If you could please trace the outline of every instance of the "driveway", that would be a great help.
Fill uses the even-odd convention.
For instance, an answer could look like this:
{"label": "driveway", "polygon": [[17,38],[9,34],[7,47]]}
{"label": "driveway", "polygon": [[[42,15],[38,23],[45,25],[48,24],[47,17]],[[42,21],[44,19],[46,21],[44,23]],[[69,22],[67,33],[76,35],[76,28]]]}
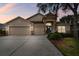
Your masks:
{"label": "driveway", "polygon": [[7,55],[12,56],[61,56],[63,55],[59,52],[61,51],[58,51],[56,47],[50,43],[48,39],[47,40],[46,36],[6,36],[4,37],[0,37],[0,56],[9,56]]}

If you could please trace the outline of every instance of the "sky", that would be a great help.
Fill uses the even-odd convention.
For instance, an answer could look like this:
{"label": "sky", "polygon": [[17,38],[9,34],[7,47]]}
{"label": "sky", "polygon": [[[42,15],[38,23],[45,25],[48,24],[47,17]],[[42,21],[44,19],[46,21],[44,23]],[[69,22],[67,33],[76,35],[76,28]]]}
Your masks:
{"label": "sky", "polygon": [[[0,23],[5,23],[13,19],[18,16],[20,16],[26,19],[27,18],[37,13],[38,12],[38,8],[35,6],[38,4],[34,3],[0,3]],[[58,19],[60,19],[60,18],[69,14],[73,14],[72,11],[68,11],[66,14],[60,9],[58,12]]]}
{"label": "sky", "polygon": [[37,8],[35,3],[16,3],[18,4],[12,3],[13,4],[9,3],[0,3],[0,23],[5,23],[9,21],[18,16],[20,16],[26,19],[27,18],[33,15],[34,14],[36,14],[38,10],[38,8]]}

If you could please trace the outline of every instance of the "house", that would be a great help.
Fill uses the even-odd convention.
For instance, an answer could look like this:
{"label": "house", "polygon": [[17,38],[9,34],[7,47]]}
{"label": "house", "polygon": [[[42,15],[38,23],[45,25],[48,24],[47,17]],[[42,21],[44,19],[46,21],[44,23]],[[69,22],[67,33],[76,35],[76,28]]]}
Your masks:
{"label": "house", "polygon": [[42,21],[43,15],[39,13],[36,14],[26,19],[24,19],[21,17],[17,17],[10,21],[5,24],[6,26],[6,30],[8,33],[8,35],[27,35],[36,34],[36,35],[40,34],[44,34],[45,33],[44,30],[44,23]]}
{"label": "house", "polygon": [[47,34],[45,33],[49,30],[52,32],[58,31],[59,32],[63,32],[64,33],[69,31],[67,30],[71,30],[67,27],[68,28],[66,31],[66,26],[62,26],[61,23],[57,22],[56,19],[56,15],[51,13],[49,13],[45,15],[43,15],[39,13],[38,13],[34,15],[26,19],[25,19],[21,17],[17,17],[13,19],[5,24],[6,26],[6,30],[9,36],[10,35],[42,35]]}

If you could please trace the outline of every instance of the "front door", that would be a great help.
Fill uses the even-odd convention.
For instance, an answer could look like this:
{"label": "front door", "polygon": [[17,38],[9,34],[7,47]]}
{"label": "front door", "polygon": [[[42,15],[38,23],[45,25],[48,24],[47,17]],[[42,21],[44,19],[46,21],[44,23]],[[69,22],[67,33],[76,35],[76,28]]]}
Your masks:
{"label": "front door", "polygon": [[49,33],[53,31],[52,24],[50,23],[46,23],[46,33]]}

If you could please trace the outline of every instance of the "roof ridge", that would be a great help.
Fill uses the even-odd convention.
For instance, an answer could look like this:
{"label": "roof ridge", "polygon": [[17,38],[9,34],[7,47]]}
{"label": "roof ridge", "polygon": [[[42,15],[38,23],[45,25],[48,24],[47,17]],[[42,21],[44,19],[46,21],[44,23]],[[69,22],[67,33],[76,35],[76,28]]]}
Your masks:
{"label": "roof ridge", "polygon": [[9,21],[4,24],[7,24],[19,18],[23,19],[24,21],[24,18],[20,16],[18,16]]}
{"label": "roof ridge", "polygon": [[39,14],[43,16],[44,16],[44,15],[40,13],[37,13],[25,19],[27,20]]}

